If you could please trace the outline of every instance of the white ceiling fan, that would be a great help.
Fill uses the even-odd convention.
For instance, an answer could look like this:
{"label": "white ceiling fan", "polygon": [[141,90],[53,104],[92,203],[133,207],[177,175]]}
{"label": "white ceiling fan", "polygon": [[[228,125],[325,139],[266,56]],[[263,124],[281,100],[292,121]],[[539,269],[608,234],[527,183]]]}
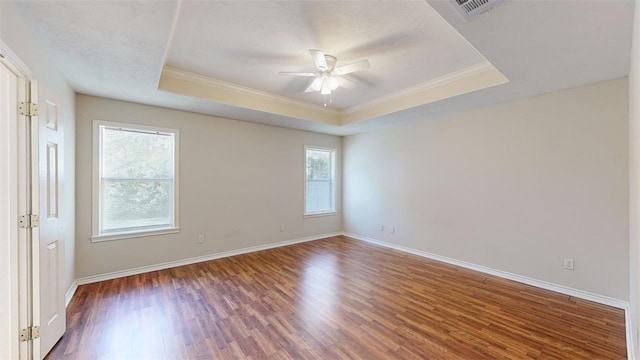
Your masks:
{"label": "white ceiling fan", "polygon": [[280,72],[280,75],[287,75],[307,77],[315,77],[305,91],[308,92],[318,91],[325,96],[325,102],[324,106],[326,106],[326,95],[331,96],[331,92],[341,86],[348,89],[355,87],[354,83],[341,76],[358,71],[365,70],[370,68],[370,64],[368,60],[362,60],[349,64],[338,67],[334,67],[338,59],[334,56],[325,54],[322,50],[309,50],[317,70],[316,72]]}

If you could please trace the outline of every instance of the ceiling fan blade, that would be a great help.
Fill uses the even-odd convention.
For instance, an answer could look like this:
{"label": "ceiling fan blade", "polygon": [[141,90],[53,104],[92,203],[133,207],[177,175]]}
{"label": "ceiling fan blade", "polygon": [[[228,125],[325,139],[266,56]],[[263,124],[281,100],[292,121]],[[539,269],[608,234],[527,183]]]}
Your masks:
{"label": "ceiling fan blade", "polygon": [[321,72],[327,70],[328,66],[326,62],[324,51],[311,49],[309,51],[312,57],[314,63],[317,69]]}
{"label": "ceiling fan blade", "polygon": [[289,75],[294,76],[311,77],[316,76],[316,73],[302,72],[279,72],[280,75]]}
{"label": "ceiling fan blade", "polygon": [[365,70],[370,68],[370,64],[368,60],[364,59],[366,60],[361,60],[353,63],[342,66],[339,67],[333,70],[333,73],[337,75],[343,75],[362,70]]}
{"label": "ceiling fan blade", "polygon": [[347,89],[351,89],[357,86],[356,85],[356,84],[344,78],[340,77],[335,77],[337,78],[340,85],[341,86]]}

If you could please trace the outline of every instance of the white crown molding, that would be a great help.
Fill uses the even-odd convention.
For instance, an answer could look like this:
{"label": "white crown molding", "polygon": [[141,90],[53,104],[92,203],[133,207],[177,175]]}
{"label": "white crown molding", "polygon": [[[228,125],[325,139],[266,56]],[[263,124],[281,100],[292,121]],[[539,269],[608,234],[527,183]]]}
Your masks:
{"label": "white crown molding", "polygon": [[269,244],[250,247],[195,257],[135,268],[80,278],[75,281],[78,285],[83,285],[108,280],[160,270],[212,260],[250,253],[275,248],[306,242],[318,240],[341,235],[341,232],[336,232],[283,241]]}
{"label": "white crown molding", "polygon": [[378,117],[421,106],[480,90],[507,83],[510,81],[497,69],[491,65],[483,64],[459,71],[402,91],[350,109],[341,116],[340,123],[344,125]]}
{"label": "white crown molding", "polygon": [[233,92],[239,94],[262,98],[281,104],[318,112],[327,113],[337,118],[340,113],[340,110],[331,109],[318,105],[292,99],[288,97],[276,95],[268,92],[242,86],[232,83],[209,77],[204,75],[169,66],[164,66],[161,74],[174,78],[203,85],[223,91]]}
{"label": "white crown molding", "polygon": [[436,88],[445,84],[466,78],[495,68],[489,61],[484,61],[476,64],[422,83],[396,92],[376,99],[371,101],[354,106],[344,110],[342,114],[350,114],[366,110],[383,103],[392,102],[405,97]]}
{"label": "white crown molding", "polygon": [[[488,60],[476,64],[377,99],[342,110],[332,109],[263,91],[242,86],[170,66],[164,66],[158,86],[160,90],[179,93],[183,95],[200,97],[238,107],[249,107],[259,111],[272,112],[287,116],[340,126],[347,125],[404,109],[422,105],[508,82],[506,78]],[[175,81],[183,83],[178,85]]]}
{"label": "white crown molding", "polygon": [[176,0],[176,6],[169,34],[163,55],[161,64],[163,64],[159,70],[158,82],[159,84],[160,79],[159,79],[162,75],[162,73],[165,67],[169,54],[173,41],[174,36],[176,31],[177,25],[182,7],[183,0]]}

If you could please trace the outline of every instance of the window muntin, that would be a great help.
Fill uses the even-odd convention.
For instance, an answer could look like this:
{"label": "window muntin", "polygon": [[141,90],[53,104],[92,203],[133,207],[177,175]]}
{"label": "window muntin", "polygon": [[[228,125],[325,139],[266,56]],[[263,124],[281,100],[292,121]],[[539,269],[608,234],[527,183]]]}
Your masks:
{"label": "window muntin", "polygon": [[96,121],[94,126],[96,150],[94,154],[94,223],[92,240],[108,240],[164,230],[175,230],[177,226],[177,154],[178,134],[177,130],[155,128],[130,124],[125,124]]}
{"label": "window muntin", "polygon": [[305,149],[305,210],[304,215],[307,216],[331,214],[336,212],[335,199],[335,149],[306,146]]}

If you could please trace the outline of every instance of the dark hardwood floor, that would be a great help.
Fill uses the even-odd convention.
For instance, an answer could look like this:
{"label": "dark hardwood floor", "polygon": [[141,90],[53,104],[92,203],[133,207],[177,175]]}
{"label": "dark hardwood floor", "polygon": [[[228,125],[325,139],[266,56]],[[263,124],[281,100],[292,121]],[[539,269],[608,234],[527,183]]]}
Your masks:
{"label": "dark hardwood floor", "polygon": [[343,236],[327,239],[80,286],[68,308],[68,330],[47,359],[400,359],[626,359],[624,314],[621,310],[350,239]]}

